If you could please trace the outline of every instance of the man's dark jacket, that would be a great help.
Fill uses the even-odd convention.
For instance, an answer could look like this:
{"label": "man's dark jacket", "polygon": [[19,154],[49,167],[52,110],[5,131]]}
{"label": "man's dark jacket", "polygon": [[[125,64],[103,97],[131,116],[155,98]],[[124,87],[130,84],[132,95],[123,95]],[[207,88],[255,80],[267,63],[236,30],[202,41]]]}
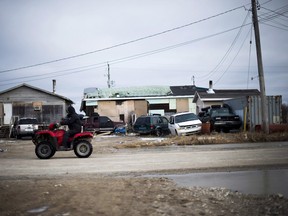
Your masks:
{"label": "man's dark jacket", "polygon": [[68,112],[67,117],[64,119],[62,119],[61,124],[64,125],[68,125],[68,127],[71,132],[73,131],[75,133],[80,133],[81,131],[81,121],[78,115],[75,111],[74,107],[70,106],[69,106],[67,110]]}

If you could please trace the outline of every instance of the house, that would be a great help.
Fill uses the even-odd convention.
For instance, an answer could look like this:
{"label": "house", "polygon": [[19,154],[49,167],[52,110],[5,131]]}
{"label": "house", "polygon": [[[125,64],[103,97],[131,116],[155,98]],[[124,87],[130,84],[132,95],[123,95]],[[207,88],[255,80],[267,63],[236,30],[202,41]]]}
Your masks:
{"label": "house", "polygon": [[209,80],[209,87],[210,88],[205,91],[196,91],[192,102],[196,104],[196,114],[200,114],[198,113],[201,112],[202,108],[209,107],[212,105],[223,105],[227,100],[241,97],[250,96],[259,96],[260,94],[259,90],[255,89],[213,89],[213,82]]}
{"label": "house", "polygon": [[59,121],[62,117],[66,115],[66,107],[74,103],[73,101],[63,96],[56,94],[54,90],[51,92],[42,89],[26,84],[22,84],[0,92],[0,125],[8,125],[12,123],[15,119],[23,117],[33,117],[37,118],[39,122],[46,124],[55,121]]}
{"label": "house", "polygon": [[197,87],[194,85],[187,85],[185,86],[147,86],[141,87],[119,88],[107,88],[103,89],[95,88],[89,88],[84,90],[84,97],[82,100],[82,105],[80,110],[85,112],[88,115],[92,115],[95,111],[100,115],[104,115],[108,116],[114,120],[117,121],[121,120],[127,123],[133,123],[138,116],[150,114],[159,114],[168,116],[175,113],[186,111],[196,112],[196,107],[193,101],[194,95],[196,91],[200,92],[208,90],[205,88]]}

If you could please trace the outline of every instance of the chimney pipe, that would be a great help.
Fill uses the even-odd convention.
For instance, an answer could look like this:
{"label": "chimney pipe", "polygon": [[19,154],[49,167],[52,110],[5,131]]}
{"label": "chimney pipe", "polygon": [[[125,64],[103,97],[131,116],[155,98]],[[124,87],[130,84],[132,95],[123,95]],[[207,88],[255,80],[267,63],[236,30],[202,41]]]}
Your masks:
{"label": "chimney pipe", "polygon": [[211,79],[209,82],[209,89],[207,91],[208,94],[215,94],[214,90],[213,89],[213,82]]}
{"label": "chimney pipe", "polygon": [[53,86],[53,94],[55,94],[56,90],[56,80],[54,79],[52,80]]}

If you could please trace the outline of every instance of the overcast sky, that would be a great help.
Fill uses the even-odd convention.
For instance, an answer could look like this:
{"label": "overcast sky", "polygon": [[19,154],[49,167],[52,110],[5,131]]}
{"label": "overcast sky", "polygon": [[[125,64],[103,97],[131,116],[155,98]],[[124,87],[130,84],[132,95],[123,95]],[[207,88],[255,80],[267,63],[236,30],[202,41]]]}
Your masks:
{"label": "overcast sky", "polygon": [[[57,80],[56,93],[69,98],[76,103],[75,108],[79,109],[84,89],[90,87],[107,88],[107,63],[109,63],[111,78],[116,88],[123,87],[161,85],[193,85],[193,79],[197,87],[208,87],[209,80],[213,80],[214,89],[259,89],[259,84],[256,55],[254,30],[251,26],[251,0],[223,0],[148,0],[143,1],[131,0],[58,0],[41,1],[37,0],[0,0],[0,91],[25,83],[47,90],[52,92],[52,78]],[[261,41],[266,91],[266,95],[282,95],[284,103],[288,103],[288,42],[288,0],[260,0],[260,9],[258,13],[260,24]]]}

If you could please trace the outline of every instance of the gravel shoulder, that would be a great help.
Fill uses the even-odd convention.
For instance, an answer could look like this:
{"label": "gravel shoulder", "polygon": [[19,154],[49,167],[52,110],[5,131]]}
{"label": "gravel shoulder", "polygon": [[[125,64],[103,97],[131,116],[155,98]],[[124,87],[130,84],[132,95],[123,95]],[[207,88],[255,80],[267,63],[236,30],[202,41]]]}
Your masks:
{"label": "gravel shoulder", "polygon": [[287,200],[280,196],[266,196],[246,195],[230,191],[223,188],[184,188],[176,186],[173,182],[165,178],[118,177],[96,176],[80,176],[71,178],[68,176],[55,178],[35,179],[2,180],[0,185],[1,193],[0,201],[1,205],[0,209],[1,215],[111,215],[287,215],[288,209]]}
{"label": "gravel shoulder", "polygon": [[[20,176],[6,176],[5,173],[0,173],[0,210],[1,216],[16,215],[89,215],[288,215],[288,200],[280,194],[276,195],[249,195],[221,188],[180,187],[171,180],[166,178],[148,178],[144,177],[139,174],[131,173],[126,175],[112,174],[90,174],[72,175],[68,173],[64,175]],[[0,143],[0,149],[4,150],[0,154],[0,163],[2,158],[10,158],[16,160],[20,158],[30,157],[33,147],[30,140],[15,141],[5,140]],[[115,146],[132,143],[136,143],[134,137],[119,137],[115,139],[96,137],[94,141],[97,142],[94,149],[94,154],[114,154],[119,151]]]}

